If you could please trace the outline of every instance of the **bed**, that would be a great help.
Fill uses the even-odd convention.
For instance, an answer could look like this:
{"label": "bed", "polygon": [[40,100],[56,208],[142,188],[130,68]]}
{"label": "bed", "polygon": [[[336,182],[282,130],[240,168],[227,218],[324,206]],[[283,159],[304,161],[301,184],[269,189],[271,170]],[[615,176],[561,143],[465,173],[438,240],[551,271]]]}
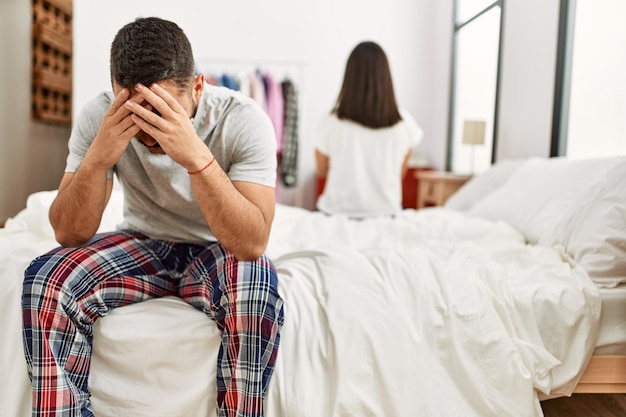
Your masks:
{"label": "bed", "polygon": [[[266,415],[270,417],[346,416],[428,416],[499,417],[542,416],[540,401],[581,392],[626,392],[626,156],[576,161],[563,158],[535,158],[503,161],[470,181],[441,207],[404,211],[397,216],[356,220],[278,204],[268,251],[278,270],[281,294],[285,300],[285,320],[277,363],[267,396]],[[211,417],[215,415],[215,360],[219,344],[219,331],[209,319],[172,296],[120,308],[96,322],[89,386],[97,417],[174,416]],[[30,386],[22,354],[20,301],[22,272],[34,257],[56,246],[46,213],[56,191],[44,191],[29,196],[27,207],[0,229],[0,417],[30,416]],[[122,217],[122,191],[115,188],[99,231],[112,230]]]}

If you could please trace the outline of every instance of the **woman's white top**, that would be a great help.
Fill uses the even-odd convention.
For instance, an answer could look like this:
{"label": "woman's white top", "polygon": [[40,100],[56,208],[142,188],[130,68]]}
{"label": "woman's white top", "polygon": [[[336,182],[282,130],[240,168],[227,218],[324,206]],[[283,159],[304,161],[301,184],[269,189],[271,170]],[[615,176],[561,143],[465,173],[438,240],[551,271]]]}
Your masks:
{"label": "woman's white top", "polygon": [[315,134],[315,142],[317,150],[329,157],[329,168],[323,193],[318,198],[317,209],[330,214],[343,214],[353,217],[364,217],[395,214],[402,210],[402,181],[401,174],[403,162],[408,152],[415,148],[422,141],[423,131],[411,115],[401,110],[402,120],[390,127],[373,129],[352,121],[339,119],[333,114],[325,115],[320,121]]}

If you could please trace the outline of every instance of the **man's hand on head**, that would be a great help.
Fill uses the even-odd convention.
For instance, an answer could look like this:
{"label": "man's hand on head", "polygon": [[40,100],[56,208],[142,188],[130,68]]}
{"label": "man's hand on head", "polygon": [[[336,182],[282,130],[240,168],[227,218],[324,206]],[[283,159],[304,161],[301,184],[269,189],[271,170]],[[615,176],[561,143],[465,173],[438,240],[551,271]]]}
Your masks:
{"label": "man's hand on head", "polygon": [[132,98],[129,89],[124,88],[119,90],[109,110],[105,115],[101,125],[92,145],[91,145],[86,158],[91,163],[107,169],[114,165],[125,151],[131,139],[139,132],[140,128],[135,124],[131,118],[131,113],[123,104],[129,102],[140,104],[144,99],[136,93]]}
{"label": "man's hand on head", "polygon": [[149,106],[138,105],[132,100],[126,100],[126,108],[133,113],[132,120],[142,130],[157,141],[165,153],[189,171],[194,171],[211,159],[212,155],[207,147],[197,135],[191,121],[194,103],[190,96],[182,93],[176,84],[172,82],[165,81],[158,84],[154,83],[149,88],[139,83],[136,87],[137,94],[141,96]]}

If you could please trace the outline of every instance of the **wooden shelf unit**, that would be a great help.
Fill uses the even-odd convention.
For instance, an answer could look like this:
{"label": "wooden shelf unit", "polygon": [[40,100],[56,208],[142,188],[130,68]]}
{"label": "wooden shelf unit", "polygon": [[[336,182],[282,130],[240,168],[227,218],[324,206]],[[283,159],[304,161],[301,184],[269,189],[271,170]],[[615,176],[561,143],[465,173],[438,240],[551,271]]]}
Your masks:
{"label": "wooden shelf unit", "polygon": [[72,24],[72,0],[32,0],[32,80],[31,97],[32,117],[36,120],[69,126],[71,122],[72,110],[72,67],[73,47]]}

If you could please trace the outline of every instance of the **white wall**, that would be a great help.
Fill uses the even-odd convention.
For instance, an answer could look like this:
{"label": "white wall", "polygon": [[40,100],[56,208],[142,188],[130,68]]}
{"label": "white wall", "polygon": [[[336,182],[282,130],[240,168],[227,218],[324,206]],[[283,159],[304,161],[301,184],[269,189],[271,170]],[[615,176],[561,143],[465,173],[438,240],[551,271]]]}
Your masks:
{"label": "white wall", "polygon": [[58,186],[65,165],[66,143],[69,133],[69,128],[56,126],[32,121],[30,112],[31,70],[31,3],[23,0],[0,0],[0,69],[0,145],[0,224],[14,215],[25,206],[28,195],[36,191],[54,189]]}
{"label": "white wall", "polygon": [[118,29],[138,16],[158,16],[177,22],[189,36],[198,63],[231,66],[235,63],[252,68],[256,66],[286,68],[294,73],[301,96],[300,128],[300,178],[296,190],[280,190],[281,202],[312,208],[314,195],[314,164],[311,132],[319,117],[330,110],[339,91],[346,59],[354,46],[362,40],[375,40],[386,50],[392,69],[397,97],[400,104],[409,111],[425,130],[425,137],[421,152],[438,167],[444,168],[451,34],[451,4],[426,0],[389,0],[382,5],[381,1],[369,0],[295,2],[291,0],[269,0],[262,2],[246,0],[223,1],[189,0],[170,1],[138,0],[109,0],[105,2],[74,0],[75,39],[74,96],[75,112],[90,98],[101,90],[109,88],[109,46]]}

